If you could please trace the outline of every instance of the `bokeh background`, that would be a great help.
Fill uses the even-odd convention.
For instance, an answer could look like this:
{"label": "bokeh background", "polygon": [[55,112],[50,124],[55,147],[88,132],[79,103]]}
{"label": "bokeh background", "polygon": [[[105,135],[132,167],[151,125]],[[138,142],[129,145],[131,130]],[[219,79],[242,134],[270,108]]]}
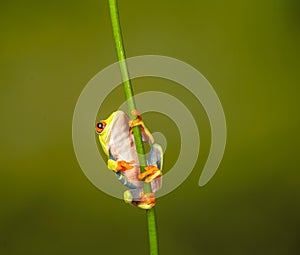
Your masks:
{"label": "bokeh background", "polygon": [[[210,137],[208,120],[199,102],[189,93],[176,84],[161,79],[147,78],[133,80],[135,93],[150,90],[160,90],[176,96],[188,106],[198,124],[201,138],[201,152],[194,171],[182,185],[167,196],[160,198],[156,207],[161,254],[253,254],[292,255],[300,254],[299,232],[300,228],[299,118],[300,38],[300,6],[298,0],[169,1],[132,1],[119,2],[124,39],[128,57],[146,54],[166,55],[187,62],[203,73],[217,92],[224,108],[228,127],[228,140],[225,155],[217,173],[207,185],[200,188],[197,183],[209,151]],[[79,167],[72,146],[72,116],[77,99],[85,85],[96,73],[116,60],[107,1],[56,1],[13,0],[0,2],[0,43],[1,110],[0,234],[0,254],[148,254],[147,232],[145,213],[103,193],[90,183]],[[147,113],[144,118],[151,131],[160,131],[166,134],[168,145],[165,155],[165,170],[171,169],[178,154],[179,144],[178,130],[172,121],[161,114]],[[120,87],[113,91],[100,112],[105,118],[124,98]]]}

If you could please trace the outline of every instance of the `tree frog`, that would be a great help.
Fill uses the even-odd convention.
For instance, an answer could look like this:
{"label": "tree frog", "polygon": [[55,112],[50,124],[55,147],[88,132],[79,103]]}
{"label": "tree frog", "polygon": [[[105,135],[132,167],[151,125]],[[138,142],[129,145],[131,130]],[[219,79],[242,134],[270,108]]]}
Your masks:
{"label": "tree frog", "polygon": [[[151,209],[156,203],[154,193],[161,188],[162,182],[162,176],[163,152],[161,146],[154,142],[154,138],[143,122],[139,113],[135,110],[131,113],[135,116],[138,116],[136,120],[130,121],[128,115],[122,111],[119,110],[114,112],[105,120],[100,121],[96,125],[96,132],[98,135],[101,146],[108,159],[107,164],[109,169],[114,171],[119,181],[130,189],[124,192],[124,198],[125,202],[136,206],[143,209]],[[141,173],[134,139],[132,132],[132,127],[139,126],[141,131],[143,142],[147,142],[150,144],[151,148],[147,161],[147,165],[145,168],[145,172]],[[151,183],[152,193],[144,194],[143,189],[143,181]]]}

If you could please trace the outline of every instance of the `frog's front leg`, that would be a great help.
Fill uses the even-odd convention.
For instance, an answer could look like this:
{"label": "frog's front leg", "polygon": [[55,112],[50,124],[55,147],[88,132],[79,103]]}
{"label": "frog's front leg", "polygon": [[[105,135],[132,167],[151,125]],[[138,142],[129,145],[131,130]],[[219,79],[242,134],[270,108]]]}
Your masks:
{"label": "frog's front leg", "polygon": [[114,170],[116,172],[124,171],[129,170],[133,168],[132,163],[133,165],[134,161],[128,162],[127,162],[123,160],[116,160],[109,158],[107,164],[109,169]]}
{"label": "frog's front leg", "polygon": [[143,142],[147,142],[151,144],[154,142],[154,139],[151,133],[147,128],[142,120],[142,117],[140,113],[135,109],[132,111],[132,115],[138,117],[134,120],[129,121],[130,131],[132,134],[132,128],[136,126],[139,126],[141,131],[142,137]]}

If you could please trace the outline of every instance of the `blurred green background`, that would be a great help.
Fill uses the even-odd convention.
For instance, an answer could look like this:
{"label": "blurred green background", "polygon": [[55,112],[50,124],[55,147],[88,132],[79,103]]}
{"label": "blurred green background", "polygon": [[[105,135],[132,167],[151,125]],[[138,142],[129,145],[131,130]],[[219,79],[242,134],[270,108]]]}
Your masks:
{"label": "blurred green background", "polygon": [[[120,1],[119,5],[127,56],[154,54],[166,55],[187,62],[202,72],[214,87],[223,105],[228,125],[228,139],[225,155],[217,173],[207,185],[200,188],[197,183],[209,151],[210,137],[208,120],[201,106],[193,96],[179,86],[165,80],[150,78],[139,79],[133,82],[135,91],[160,90],[168,92],[182,100],[194,115],[200,129],[201,141],[201,153],[194,171],[180,187],[165,197],[160,198],[156,209],[159,233],[161,254],[300,254],[299,232],[300,228],[299,116],[300,40],[300,5],[298,0],[190,1],[136,1]],[[1,1],[0,44],[1,109],[0,236],[0,254],[148,254],[148,249],[145,213],[105,194],[92,185],[82,172],[75,157],[72,144],[72,116],[77,99],[87,82],[100,70],[116,61],[116,57],[108,12],[107,1],[36,1],[32,0],[24,1]],[[163,116],[147,113],[144,118],[152,131],[168,132],[168,148],[166,152],[166,171],[171,167],[178,154],[179,143],[178,132],[173,122]],[[104,118],[124,99],[119,87],[103,105]]]}

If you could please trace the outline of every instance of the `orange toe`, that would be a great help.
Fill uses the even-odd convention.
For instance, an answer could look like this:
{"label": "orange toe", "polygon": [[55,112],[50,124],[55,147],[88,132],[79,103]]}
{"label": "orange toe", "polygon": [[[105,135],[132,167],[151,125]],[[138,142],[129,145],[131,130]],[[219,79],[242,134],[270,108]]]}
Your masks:
{"label": "orange toe", "polygon": [[154,179],[157,178],[162,175],[162,173],[160,169],[159,169],[155,166],[147,166],[143,168],[147,171],[139,174],[138,177],[139,180],[144,180],[142,179],[146,178],[145,180],[146,182],[150,182]]}
{"label": "orange toe", "polygon": [[141,196],[141,200],[137,203],[138,207],[139,207],[143,209],[151,209],[156,203],[155,194],[153,192],[145,194],[142,192]]}
{"label": "orange toe", "polygon": [[133,168],[132,163],[133,165],[134,161],[128,162],[122,160],[117,162],[118,164],[116,170],[119,171],[124,171],[129,170]]}

